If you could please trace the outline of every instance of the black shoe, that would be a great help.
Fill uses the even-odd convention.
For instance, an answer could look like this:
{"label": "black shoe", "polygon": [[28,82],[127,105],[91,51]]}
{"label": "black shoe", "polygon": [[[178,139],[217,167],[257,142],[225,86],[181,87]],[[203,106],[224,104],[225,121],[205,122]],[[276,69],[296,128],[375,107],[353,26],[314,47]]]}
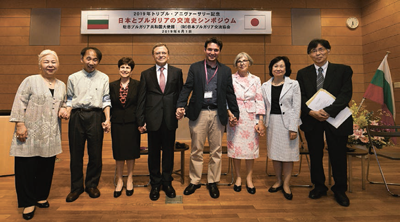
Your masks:
{"label": "black shoe", "polygon": [[49,202],[47,201],[44,203],[36,203],[36,207],[37,206],[40,208],[49,208]]}
{"label": "black shoe", "polygon": [[123,186],[120,191],[114,191],[114,198],[116,198],[120,196],[121,196],[123,188]]}
{"label": "black shoe", "polygon": [[326,196],[327,195],[327,191],[325,190],[318,189],[314,188],[314,189],[310,191],[309,196],[309,198],[314,199],[318,199],[322,197],[322,196]]}
{"label": "black shoe", "polygon": [[280,191],[278,190],[283,190],[283,185],[280,186],[275,188],[271,186],[268,190],[270,193],[274,193]]}
{"label": "black shoe", "polygon": [[251,188],[247,186],[247,185],[246,183],[246,188],[248,193],[253,194],[257,193],[256,192],[256,188],[255,187]]}
{"label": "black shoe", "polygon": [[334,195],[336,201],[339,205],[347,207],[351,204],[350,203],[349,199],[344,192],[335,192]]}
{"label": "black shoe", "polygon": [[36,207],[34,207],[33,211],[29,213],[25,214],[24,213],[22,214],[23,218],[23,219],[28,220],[32,219],[34,216],[34,212],[35,214]]}
{"label": "black shoe", "polygon": [[238,186],[236,185],[233,186],[234,191],[239,192],[241,191],[241,185]]}
{"label": "black shoe", "polygon": [[201,186],[201,184],[195,185],[190,183],[185,189],[184,191],[184,195],[190,195],[194,193],[197,188],[198,190]]}
{"label": "black shoe", "polygon": [[173,187],[171,186],[173,185],[169,185],[165,186],[163,185],[162,189],[169,198],[174,198],[176,197],[176,193]]}
{"label": "black shoe", "polygon": [[77,191],[69,193],[66,199],[66,202],[72,202],[79,198],[80,194],[84,193],[83,192],[83,190],[81,191]]}
{"label": "black shoe", "polygon": [[220,194],[219,191],[218,187],[217,187],[216,183],[209,183],[207,186],[209,190],[209,193],[212,198],[218,198]]}
{"label": "black shoe", "polygon": [[89,195],[91,198],[98,198],[100,196],[100,192],[97,187],[93,187],[95,188],[86,188],[85,190]]}
{"label": "black shoe", "polygon": [[134,191],[133,187],[132,190],[126,190],[126,195],[128,196],[132,196],[134,192]]}
{"label": "black shoe", "polygon": [[293,195],[291,192],[290,194],[286,193],[284,189],[282,189],[283,196],[288,200],[292,200],[293,196]]}
{"label": "black shoe", "polygon": [[149,196],[151,200],[155,201],[159,199],[160,195],[159,193],[160,191],[160,186],[153,186],[151,189]]}

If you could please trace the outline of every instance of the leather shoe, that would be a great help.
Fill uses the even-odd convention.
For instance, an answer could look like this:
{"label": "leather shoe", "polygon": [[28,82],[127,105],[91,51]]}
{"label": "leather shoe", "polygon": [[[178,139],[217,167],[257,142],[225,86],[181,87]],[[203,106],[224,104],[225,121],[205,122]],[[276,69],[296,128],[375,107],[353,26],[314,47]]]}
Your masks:
{"label": "leather shoe", "polygon": [[28,220],[32,219],[34,216],[34,212],[35,214],[36,207],[34,207],[33,211],[29,213],[25,214],[23,212],[22,216],[23,214],[23,219]]}
{"label": "leather shoe", "polygon": [[309,194],[309,198],[314,199],[318,199],[322,197],[322,196],[326,196],[327,195],[327,191],[326,190],[314,189],[312,190],[311,190]]}
{"label": "leather shoe", "polygon": [[293,195],[291,192],[290,194],[285,192],[284,188],[283,190],[282,188],[282,192],[284,196],[287,200],[292,200],[293,196]]}
{"label": "leather shoe", "polygon": [[36,207],[37,206],[40,208],[49,208],[49,202],[47,201],[44,203],[36,203]]}
{"label": "leather shoe", "polygon": [[94,188],[87,188],[84,190],[88,193],[91,198],[98,198],[100,196],[100,192],[97,187],[92,187]]}
{"label": "leather shoe", "polygon": [[273,193],[280,191],[278,190],[283,190],[283,185],[280,186],[275,188],[271,186],[268,190],[268,192]]}
{"label": "leather shoe", "polygon": [[218,198],[220,194],[219,191],[218,187],[217,187],[216,183],[209,183],[207,186],[209,190],[209,193],[212,198]]}
{"label": "leather shoe", "polygon": [[233,187],[234,191],[239,192],[241,191],[241,185],[237,186],[236,183]]}
{"label": "leather shoe", "polygon": [[257,193],[256,192],[256,188],[255,187],[251,188],[246,185],[246,190],[247,188],[248,193],[253,194]]}
{"label": "leather shoe", "polygon": [[132,190],[126,190],[126,195],[128,196],[132,196],[134,192],[134,191],[133,187]]}
{"label": "leather shoe", "polygon": [[198,190],[201,186],[201,184],[195,185],[190,183],[185,189],[184,191],[184,195],[190,195],[194,193],[197,188]]}
{"label": "leather shoe", "polygon": [[160,191],[160,186],[153,186],[151,189],[149,196],[151,200],[155,201],[159,199],[160,195],[159,193]]}
{"label": "leather shoe", "polygon": [[121,196],[123,188],[122,187],[120,191],[114,191],[114,198],[116,198],[120,196]]}
{"label": "leather shoe", "polygon": [[77,191],[69,193],[66,199],[66,202],[72,202],[79,198],[80,194],[84,193],[82,192],[84,191]]}
{"label": "leather shoe", "polygon": [[163,185],[162,189],[165,193],[167,197],[171,198],[175,198],[176,197],[176,193],[173,187],[171,186],[173,185],[169,185],[165,186]]}
{"label": "leather shoe", "polygon": [[336,201],[339,205],[347,207],[351,204],[350,203],[349,199],[344,192],[335,192],[334,195]]}

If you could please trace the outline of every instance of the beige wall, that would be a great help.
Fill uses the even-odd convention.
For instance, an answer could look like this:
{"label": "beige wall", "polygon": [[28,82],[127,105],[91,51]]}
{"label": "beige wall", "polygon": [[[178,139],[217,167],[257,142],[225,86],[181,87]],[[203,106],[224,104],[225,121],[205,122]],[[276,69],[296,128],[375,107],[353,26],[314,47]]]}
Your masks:
{"label": "beige wall", "polygon": [[[55,50],[60,58],[60,68],[57,74],[60,79],[66,82],[68,75],[82,68],[79,53],[82,48],[89,45],[98,47],[104,54],[99,69],[110,75],[110,81],[116,80],[118,76],[116,61],[123,56],[132,56],[137,64],[133,78],[139,79],[140,72],[150,67],[154,63],[151,56],[151,49],[154,43],[161,42],[168,44],[171,54],[169,63],[183,69],[185,77],[190,64],[203,58],[203,44],[208,35],[80,35],[80,15],[81,9],[92,8],[123,8],[152,9],[160,8],[159,1],[153,0],[100,0],[96,1],[88,0],[71,0],[67,1],[49,0],[19,0],[9,1],[1,0],[0,8],[0,109],[11,109],[13,98],[20,82],[27,76],[38,72],[37,55],[42,49],[49,48]],[[400,36],[399,1],[387,0],[323,0],[246,0],[208,0],[204,1],[190,0],[172,0],[163,5],[167,8],[175,8],[202,9],[206,8],[227,9],[259,9],[272,11],[272,35],[219,35],[224,43],[220,61],[230,66],[235,55],[243,50],[247,52],[255,59],[255,64],[251,68],[251,72],[259,76],[263,82],[269,78],[267,65],[272,58],[278,55],[286,55],[291,59],[293,71],[292,78],[295,78],[298,70],[312,63],[311,59],[306,54],[306,46],[291,46],[291,8],[321,8],[322,37],[331,41],[332,49],[329,61],[336,63],[342,63],[350,65],[354,70],[353,85],[354,89],[353,99],[359,102],[367,85],[387,50],[392,51],[389,60],[394,81],[400,81],[396,74],[400,66],[399,53]],[[30,10],[33,8],[62,8],[60,46],[29,46]],[[360,19],[361,26],[354,30],[348,29],[345,24],[346,19],[351,16],[355,16]]]}

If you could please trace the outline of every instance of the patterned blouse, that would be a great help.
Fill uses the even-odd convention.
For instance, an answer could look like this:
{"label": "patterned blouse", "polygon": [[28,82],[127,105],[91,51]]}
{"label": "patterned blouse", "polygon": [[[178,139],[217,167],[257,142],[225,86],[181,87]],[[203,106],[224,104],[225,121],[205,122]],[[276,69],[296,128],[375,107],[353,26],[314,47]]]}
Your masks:
{"label": "patterned blouse", "polygon": [[129,84],[126,84],[128,85],[124,88],[121,82],[120,85],[120,91],[119,91],[120,93],[119,98],[121,103],[123,107],[125,107],[126,99],[128,92],[129,88]]}
{"label": "patterned blouse", "polygon": [[10,118],[10,122],[24,122],[28,133],[27,139],[24,143],[16,139],[16,132],[14,132],[10,152],[10,156],[27,157],[39,156],[42,157],[52,157],[62,152],[61,141],[61,121],[58,117],[58,114],[60,107],[65,106],[66,92],[66,87],[64,83],[57,79],[55,84],[54,95],[53,97],[44,79],[43,79],[40,74],[27,77],[21,83],[15,96]]}

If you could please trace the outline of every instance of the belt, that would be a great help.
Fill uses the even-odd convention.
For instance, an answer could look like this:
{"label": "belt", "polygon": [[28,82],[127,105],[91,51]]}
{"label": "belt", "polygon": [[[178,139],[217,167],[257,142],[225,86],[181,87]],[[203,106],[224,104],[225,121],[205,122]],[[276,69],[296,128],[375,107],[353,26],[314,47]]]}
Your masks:
{"label": "belt", "polygon": [[216,109],[219,107],[216,105],[204,105],[203,104],[202,109],[206,109],[211,110]]}
{"label": "belt", "polygon": [[102,111],[102,109],[100,108],[76,108],[72,110],[87,112],[94,111]]}

